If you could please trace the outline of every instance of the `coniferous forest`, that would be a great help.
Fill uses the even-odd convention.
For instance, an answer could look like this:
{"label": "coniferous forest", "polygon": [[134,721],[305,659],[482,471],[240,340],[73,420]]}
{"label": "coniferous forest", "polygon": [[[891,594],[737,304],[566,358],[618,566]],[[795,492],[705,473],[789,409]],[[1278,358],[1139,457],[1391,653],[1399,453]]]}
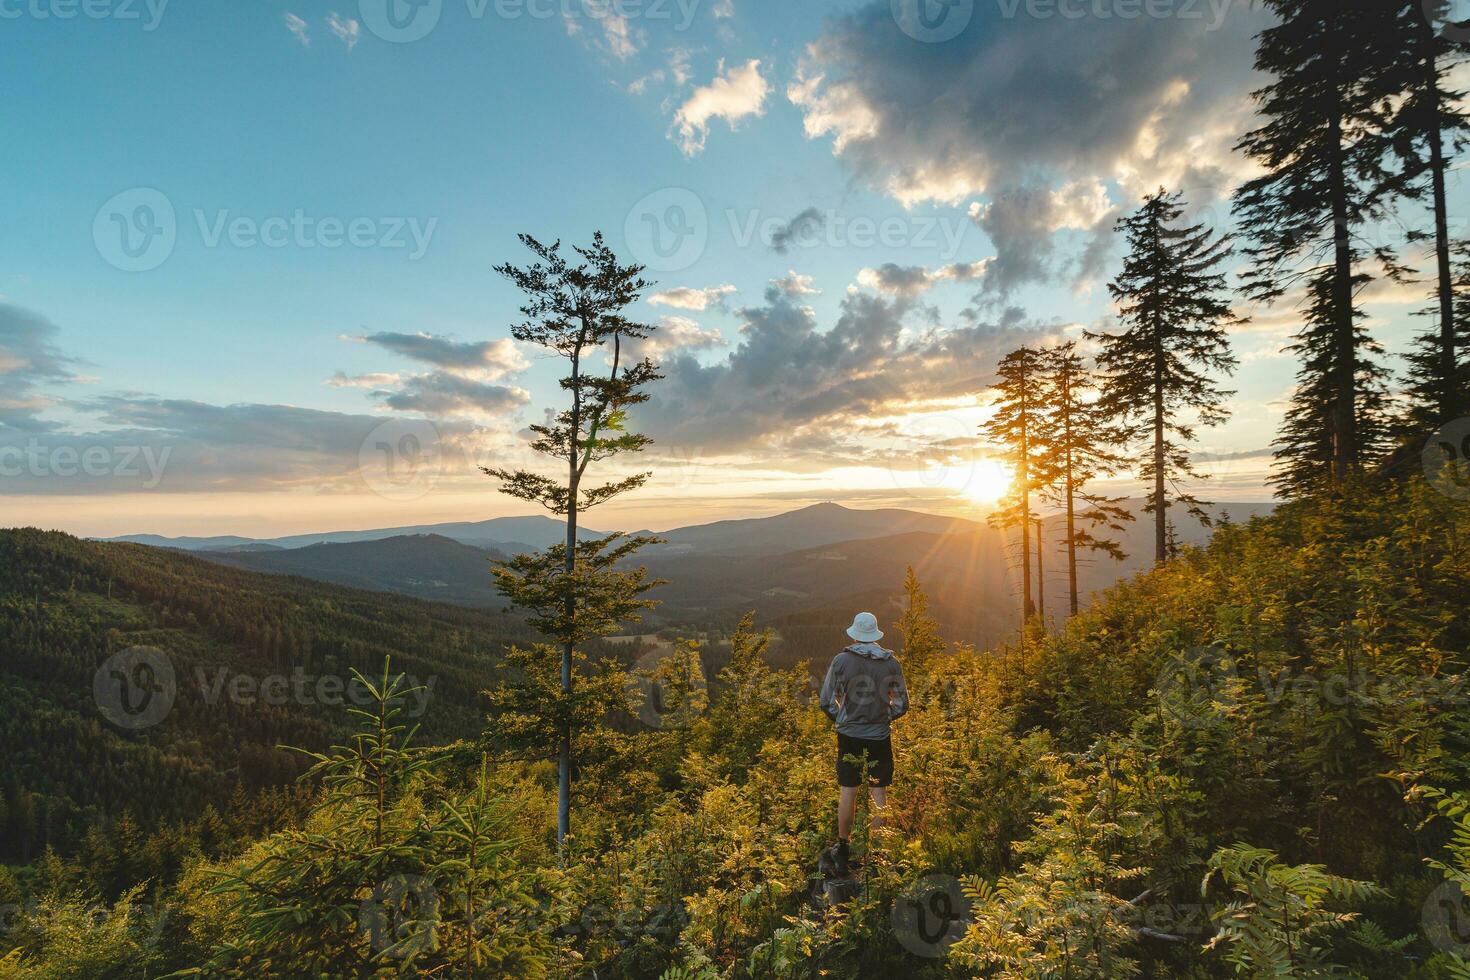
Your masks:
{"label": "coniferous forest", "polygon": [[[656,614],[660,582],[639,560],[656,536],[581,533],[598,507],[646,488],[641,411],[663,379],[650,326],[631,312],[655,276],[597,234],[574,246],[526,235],[493,271],[522,297],[509,335],[561,369],[557,398],[524,433],[533,464],[482,468],[483,487],[565,522],[565,542],[484,564],[507,609],[487,611],[242,570],[175,551],[26,529],[0,531],[0,978],[262,977],[931,978],[1470,978],[1470,242],[1455,238],[1445,182],[1465,160],[1464,51],[1445,30],[1448,4],[1375,0],[1265,0],[1276,22],[1257,37],[1254,121],[1235,146],[1255,174],[1234,193],[1235,233],[1193,218],[1185,189],[1160,187],[1118,218],[1110,321],[1063,343],[1018,344],[994,365],[983,434],[1013,477],[990,522],[1014,545],[1013,633],[991,647],[954,642],[912,568],[885,628],[908,681],[909,711],[894,723],[895,777],[880,827],[862,798],[854,832],[855,888],[839,894],[821,862],[837,834],[831,724],[815,697],[828,661],[775,656],[777,631],[754,616],[668,641],[657,659],[616,641]],[[1215,517],[1196,453],[1203,432],[1226,423],[1242,364],[1230,341],[1247,308],[1286,310],[1300,322],[1288,351],[1298,372],[1274,444],[1276,511],[1241,523]],[[1379,280],[1423,291],[1425,329],[1409,358],[1390,358],[1360,306],[1364,289]],[[1146,524],[1151,569],[1093,596],[1079,590],[1078,564],[1117,561],[1131,523]],[[1366,234],[1391,218],[1422,228],[1395,250]],[[1144,488],[1139,510],[1101,487],[1105,477],[1131,477]],[[819,646],[824,626],[791,619],[800,652]],[[1210,527],[1208,544],[1183,544],[1182,526]]]}

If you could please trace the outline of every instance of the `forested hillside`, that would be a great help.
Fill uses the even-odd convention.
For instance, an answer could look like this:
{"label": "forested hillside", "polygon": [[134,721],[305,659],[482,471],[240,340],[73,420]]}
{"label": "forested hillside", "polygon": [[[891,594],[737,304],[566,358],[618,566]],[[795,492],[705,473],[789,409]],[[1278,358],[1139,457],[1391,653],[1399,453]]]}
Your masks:
{"label": "forested hillside", "polygon": [[[554,848],[554,791],[544,763],[505,748],[526,720],[501,695],[483,736],[484,767],[414,750],[403,714],[365,715],[362,740],[319,759],[326,787],[299,828],[263,838],[219,862],[201,859],[158,896],[171,915],[153,931],[155,906],[117,905],[85,957],[97,975],[155,975],[169,968],[202,967],[207,975],[348,976],[421,972],[460,976],[908,976],[1087,977],[1284,976],[1449,977],[1467,974],[1453,882],[1470,874],[1470,721],[1465,685],[1470,662],[1470,507],[1411,480],[1293,503],[1116,589],[1057,633],[986,651],[938,644],[918,590],[890,637],[901,653],[916,706],[894,729],[898,763],[887,828],[856,838],[866,857],[863,892],[842,908],[822,911],[808,897],[819,848],[832,839],[831,726],[810,702],[808,674],[767,668],[762,633],[750,624],[735,637],[732,660],[705,692],[694,660],[664,672],[656,724],[622,735],[597,722],[594,701],[617,714],[629,708],[623,683],[587,682],[573,835],[560,862]],[[14,975],[75,975],[77,913],[102,892],[85,867],[21,875],[38,906],[8,938]],[[85,546],[22,533],[7,544],[71,554],[49,596],[85,570]]]}
{"label": "forested hillside", "polygon": [[[433,686],[418,720],[425,742],[443,742],[478,732],[483,708],[477,701],[507,643],[530,635],[518,618],[232,569],[180,553],[136,545],[95,543],[33,530],[0,531],[0,726],[6,747],[0,820],[0,859],[25,862],[49,847],[71,855],[88,830],[122,821],[145,835],[163,822],[197,819],[207,805],[244,807],[259,790],[290,784],[306,767],[299,755],[277,747],[282,743],[320,750],[352,724],[341,706],[350,669],[372,669],[391,656],[394,668]],[[107,714],[129,700],[144,712],[117,725]],[[152,701],[124,686],[142,681],[159,686]],[[131,664],[109,659],[133,649],[148,651]],[[172,685],[155,675],[167,665]],[[109,661],[126,676],[109,676]]]}
{"label": "forested hillside", "polygon": [[257,550],[203,551],[199,556],[212,561],[256,571],[302,576],[357,588],[394,592],[419,598],[482,607],[505,608],[505,599],[495,592],[488,571],[491,561],[507,557],[502,552],[476,547],[434,534],[417,534],[360,542],[315,544],[300,548]]}

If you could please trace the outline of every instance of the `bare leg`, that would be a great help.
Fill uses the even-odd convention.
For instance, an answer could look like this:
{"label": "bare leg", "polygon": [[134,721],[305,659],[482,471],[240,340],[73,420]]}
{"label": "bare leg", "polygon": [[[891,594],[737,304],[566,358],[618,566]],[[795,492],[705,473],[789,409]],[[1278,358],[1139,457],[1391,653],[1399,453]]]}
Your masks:
{"label": "bare leg", "polygon": [[838,816],[838,838],[844,842],[850,839],[854,819],[858,787],[841,787]]}
{"label": "bare leg", "polygon": [[871,825],[873,829],[880,829],[884,824],[884,813],[886,809],[886,787],[875,787],[870,787],[873,810]]}

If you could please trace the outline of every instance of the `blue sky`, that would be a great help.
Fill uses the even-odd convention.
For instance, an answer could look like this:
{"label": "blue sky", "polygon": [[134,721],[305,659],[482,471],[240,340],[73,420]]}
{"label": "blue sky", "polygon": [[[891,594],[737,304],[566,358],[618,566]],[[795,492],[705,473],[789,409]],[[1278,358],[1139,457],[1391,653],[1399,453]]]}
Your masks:
{"label": "blue sky", "polygon": [[[4,0],[0,172],[0,378],[12,388],[0,405],[2,441],[40,454],[95,449],[93,473],[43,459],[0,477],[0,524],[35,523],[86,533],[264,533],[492,516],[522,509],[490,493],[473,463],[520,459],[517,431],[555,397],[555,366],[507,342],[517,297],[490,267],[521,257],[516,232],[580,243],[598,229],[660,284],[639,313],[663,328],[659,354],[670,376],[643,421],[659,441],[654,486],[607,520],[655,527],[833,499],[965,511],[980,507],[996,481],[972,435],[994,359],[1024,339],[1064,336],[1107,322],[1106,280],[1119,256],[1108,230],[1119,211],[1159,184],[1184,189],[1205,220],[1229,228],[1227,192],[1248,170],[1228,149],[1249,119],[1251,36],[1265,21],[1247,5],[1179,4],[1171,15],[1129,20],[1125,0],[1064,16],[1036,0],[957,0],[938,38],[902,18],[907,0],[844,3],[425,0],[434,29],[410,42],[382,27],[388,4],[414,26],[407,0],[242,0],[238,2]],[[1256,456],[1220,463],[1223,498],[1262,499],[1263,458],[1295,367],[1277,352],[1293,326],[1290,306],[1262,313],[1236,340],[1243,361],[1234,422],[1203,437],[1202,451]],[[427,485],[385,496],[361,470],[364,433],[384,419],[424,425],[443,448]],[[1412,330],[1413,296],[1381,289],[1368,304],[1393,350]],[[165,218],[173,236],[154,240],[134,272],[118,243]],[[166,463],[155,481],[120,462],[146,447]],[[652,231],[685,245],[669,259],[653,249]],[[413,337],[446,343],[428,360]],[[354,227],[359,243],[325,247]]]}

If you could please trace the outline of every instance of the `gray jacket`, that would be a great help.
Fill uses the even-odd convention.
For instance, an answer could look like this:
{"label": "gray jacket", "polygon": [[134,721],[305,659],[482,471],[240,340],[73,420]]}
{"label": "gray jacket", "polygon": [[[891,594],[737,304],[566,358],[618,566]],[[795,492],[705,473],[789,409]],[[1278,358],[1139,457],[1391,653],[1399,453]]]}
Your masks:
{"label": "gray jacket", "polygon": [[837,731],[849,737],[880,740],[890,735],[890,723],[908,711],[909,702],[901,666],[891,652],[873,643],[857,643],[846,648],[833,659],[820,692],[819,706],[836,724]]}

